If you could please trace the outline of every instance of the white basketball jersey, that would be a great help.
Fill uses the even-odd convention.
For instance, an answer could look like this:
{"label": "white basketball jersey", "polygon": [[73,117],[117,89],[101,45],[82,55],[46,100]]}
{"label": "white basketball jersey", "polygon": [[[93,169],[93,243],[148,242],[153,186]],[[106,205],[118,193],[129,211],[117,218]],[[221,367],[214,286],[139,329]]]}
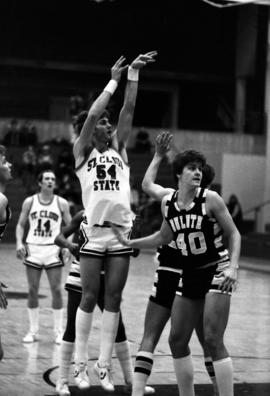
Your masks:
{"label": "white basketball jersey", "polygon": [[96,224],[102,225],[106,220],[116,224],[129,227],[132,225],[133,215],[130,206],[130,187],[129,180],[130,170],[128,165],[124,163],[123,159],[118,152],[110,148],[101,154],[95,147],[81,165],[77,167],[76,172],[81,184],[82,196],[82,200],[85,210],[88,225],[92,226]]}
{"label": "white basketball jersey", "polygon": [[47,245],[54,244],[54,239],[60,232],[62,220],[62,214],[59,203],[59,198],[57,195],[53,195],[53,197],[50,203],[46,204],[40,202],[39,194],[33,195],[33,199],[28,218],[29,222],[29,230],[27,235],[26,242],[30,244]]}

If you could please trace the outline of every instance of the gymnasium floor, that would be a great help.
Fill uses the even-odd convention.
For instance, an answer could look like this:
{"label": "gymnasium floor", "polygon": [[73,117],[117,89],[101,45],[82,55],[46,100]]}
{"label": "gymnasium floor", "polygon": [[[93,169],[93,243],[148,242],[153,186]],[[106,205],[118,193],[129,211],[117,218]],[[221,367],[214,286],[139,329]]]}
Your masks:
{"label": "gymnasium floor", "polygon": [[[16,257],[14,245],[1,244],[0,279],[8,285],[7,294],[9,302],[8,309],[0,312],[0,329],[5,355],[0,365],[0,396],[46,396],[55,394],[53,387],[57,374],[59,346],[53,344],[52,319],[50,293],[45,273],[42,275],[40,293],[40,328],[41,341],[27,346],[20,341],[28,330],[28,320],[26,308],[27,285],[24,267]],[[234,362],[235,396],[270,396],[270,273],[265,262],[260,260],[242,258],[240,265],[239,284],[238,289],[232,298],[231,314],[226,336],[226,343]],[[129,276],[124,293],[122,309],[128,337],[130,341],[132,355],[135,356],[142,335],[144,314],[152,282],[155,266],[152,253],[141,253],[137,259],[132,259]],[[156,387],[156,396],[178,396],[170,352],[167,341],[169,330],[167,326],[156,350],[155,364],[149,383]],[[89,346],[91,387],[87,392],[79,392],[75,387],[71,386],[72,395],[100,395],[104,394],[91,370],[98,355],[100,322],[101,318],[100,312],[96,309]],[[209,380],[204,368],[201,348],[195,336],[191,342],[195,371],[196,396],[208,396],[212,394]],[[113,358],[114,366],[114,379],[116,386],[115,395],[123,395],[121,372],[117,360]],[[63,284],[69,268],[64,267]],[[66,292],[64,291],[64,300],[66,303]],[[70,376],[70,384],[74,385]],[[253,271],[254,266],[259,270]]]}

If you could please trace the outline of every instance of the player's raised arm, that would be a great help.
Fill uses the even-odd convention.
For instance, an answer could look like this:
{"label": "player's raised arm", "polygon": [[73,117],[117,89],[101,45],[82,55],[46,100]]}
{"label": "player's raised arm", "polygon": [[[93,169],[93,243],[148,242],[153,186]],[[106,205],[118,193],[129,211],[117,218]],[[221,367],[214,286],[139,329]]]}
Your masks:
{"label": "player's raised arm", "polygon": [[[139,55],[131,64],[128,69],[127,81],[123,106],[120,112],[117,128],[117,135],[115,135],[113,139],[112,144],[115,149],[120,150],[122,156],[126,154],[122,152],[125,150],[132,127],[134,113],[137,95],[138,88],[139,74],[140,69],[150,63],[155,62],[155,58],[157,54],[156,50],[147,53]],[[127,158],[123,158],[124,159],[127,163]]]}
{"label": "player's raised arm", "polygon": [[111,79],[102,92],[94,102],[91,107],[85,122],[80,133],[80,135],[77,139],[74,144],[73,151],[75,160],[79,157],[84,156],[86,150],[92,143],[92,139],[96,124],[108,104],[111,97],[115,91],[121,78],[122,71],[129,67],[126,65],[124,66],[125,59],[122,55],[111,68]]}
{"label": "player's raised arm", "polygon": [[147,169],[142,182],[142,188],[145,193],[156,200],[161,201],[165,195],[170,194],[173,190],[170,188],[166,188],[159,185],[155,182],[158,170],[163,158],[170,149],[171,145],[172,135],[168,132],[162,132],[157,136],[155,144],[155,151],[154,156],[148,168]]}

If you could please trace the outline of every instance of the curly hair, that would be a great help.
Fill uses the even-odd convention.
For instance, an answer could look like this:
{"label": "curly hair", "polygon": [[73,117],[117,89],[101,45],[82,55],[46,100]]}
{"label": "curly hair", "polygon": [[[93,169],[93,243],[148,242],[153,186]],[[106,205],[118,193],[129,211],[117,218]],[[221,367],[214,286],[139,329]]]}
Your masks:
{"label": "curly hair", "polygon": [[[78,134],[79,135],[86,120],[89,112],[84,110],[77,115],[73,117],[72,122],[72,124],[75,130]],[[110,114],[108,110],[104,110],[100,116],[99,119],[106,117],[109,118]]]}
{"label": "curly hair", "polygon": [[177,176],[183,172],[184,167],[188,164],[193,162],[200,163],[203,169],[206,163],[206,159],[204,155],[200,152],[195,150],[186,150],[182,152],[177,154],[174,159],[172,164],[173,172],[173,173],[176,183],[178,179]]}

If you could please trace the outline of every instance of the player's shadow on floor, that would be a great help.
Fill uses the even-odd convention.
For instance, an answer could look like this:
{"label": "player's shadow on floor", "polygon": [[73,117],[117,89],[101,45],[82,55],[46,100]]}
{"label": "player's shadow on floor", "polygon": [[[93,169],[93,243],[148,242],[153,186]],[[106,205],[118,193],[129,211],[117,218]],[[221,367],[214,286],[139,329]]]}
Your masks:
{"label": "player's shadow on floor", "polygon": [[[251,383],[243,383],[239,384],[234,384],[235,396],[270,396],[270,383],[257,384]],[[87,390],[83,391],[78,390],[78,388],[72,386],[69,388],[72,396],[100,396],[109,395],[99,386],[94,386]],[[152,385],[155,389],[155,396],[179,396],[178,390],[176,385]],[[195,385],[196,396],[212,396],[212,389],[211,385],[204,384],[202,385]],[[115,386],[115,392],[111,395],[118,396],[126,396],[131,393],[124,391],[124,386]],[[44,396],[54,396],[56,395],[48,395],[48,394]]]}

